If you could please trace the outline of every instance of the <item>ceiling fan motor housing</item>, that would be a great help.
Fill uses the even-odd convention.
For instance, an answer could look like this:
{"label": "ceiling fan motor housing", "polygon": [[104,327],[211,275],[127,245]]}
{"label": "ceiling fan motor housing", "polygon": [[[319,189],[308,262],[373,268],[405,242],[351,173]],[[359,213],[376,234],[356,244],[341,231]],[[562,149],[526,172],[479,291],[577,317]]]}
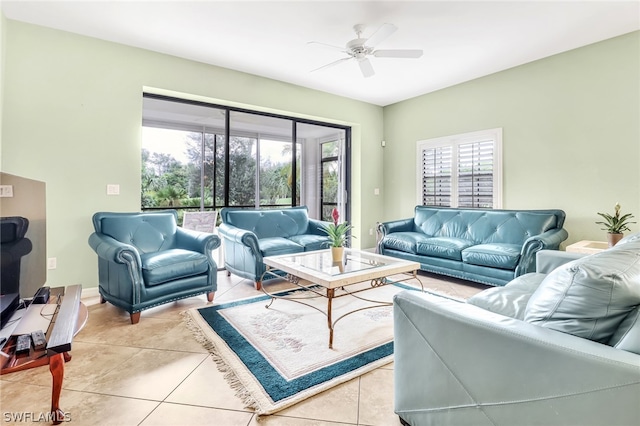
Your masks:
{"label": "ceiling fan motor housing", "polygon": [[358,59],[362,59],[367,55],[372,53],[373,49],[365,46],[366,39],[362,38],[358,38],[348,42],[346,45],[347,50],[350,55]]}

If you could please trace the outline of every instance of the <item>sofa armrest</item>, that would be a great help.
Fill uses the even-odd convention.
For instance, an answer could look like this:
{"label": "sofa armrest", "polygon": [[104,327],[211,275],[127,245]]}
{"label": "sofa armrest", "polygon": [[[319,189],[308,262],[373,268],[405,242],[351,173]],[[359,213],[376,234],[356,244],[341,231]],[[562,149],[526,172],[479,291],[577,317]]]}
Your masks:
{"label": "sofa armrest", "polygon": [[525,241],[521,250],[521,255],[519,263],[515,271],[515,277],[536,271],[536,253],[545,249],[557,250],[559,247],[561,242],[568,238],[568,232],[563,228],[546,231],[541,234],[530,237]]}
{"label": "sofa armrest", "polygon": [[394,297],[394,356],[395,412],[410,424],[456,425],[461,424],[523,425],[532,423],[550,425],[566,425],[637,424],[640,420],[640,407],[637,403],[637,396],[640,391],[640,356],[591,341],[486,311],[476,306],[432,295],[403,291]]}
{"label": "sofa armrest", "polygon": [[28,254],[32,251],[33,245],[30,239],[26,238],[22,238],[12,242],[6,243],[2,243],[0,248],[2,256],[5,260],[12,259],[17,260],[24,256]]}
{"label": "sofa armrest", "polygon": [[576,259],[586,256],[586,254],[569,252],[556,250],[542,250],[536,253],[536,272],[541,273],[548,274],[558,267]]}
{"label": "sofa armrest", "polygon": [[414,218],[409,218],[405,219],[379,223],[377,227],[382,236],[395,232],[410,232],[414,230]]}
{"label": "sofa armrest", "polygon": [[323,229],[330,225],[331,223],[332,222],[322,221],[310,218],[308,222],[308,226],[307,233],[317,235],[321,235],[326,236],[327,234]]}
{"label": "sofa armrest", "polygon": [[255,233],[223,223],[218,227],[219,234],[227,243],[244,245],[251,249],[257,260],[262,261],[262,255],[259,248],[258,239]]}
{"label": "sofa armrest", "polygon": [[126,265],[129,272],[129,276],[134,286],[141,286],[143,282],[142,273],[142,264],[139,252],[134,246],[120,242],[106,235],[93,232],[90,236],[88,242],[91,248],[95,251],[99,258],[109,262],[113,262]]}
{"label": "sofa armrest", "polygon": [[391,233],[396,232],[409,232],[414,230],[414,218],[407,218],[409,219],[404,219],[386,222],[378,223],[376,229],[378,236],[378,240],[377,253],[384,253],[383,246],[383,240],[385,236]]}
{"label": "sofa armrest", "polygon": [[205,254],[209,253],[219,247],[221,243],[220,239],[217,235],[209,233],[186,229],[178,226],[176,233],[177,241],[177,246],[185,249],[199,252]]}
{"label": "sofa armrest", "polygon": [[122,263],[126,263],[131,261],[141,266],[140,256],[138,251],[134,246],[120,242],[104,234],[92,233],[89,238],[88,242],[90,246],[100,258],[104,259],[111,262]]}

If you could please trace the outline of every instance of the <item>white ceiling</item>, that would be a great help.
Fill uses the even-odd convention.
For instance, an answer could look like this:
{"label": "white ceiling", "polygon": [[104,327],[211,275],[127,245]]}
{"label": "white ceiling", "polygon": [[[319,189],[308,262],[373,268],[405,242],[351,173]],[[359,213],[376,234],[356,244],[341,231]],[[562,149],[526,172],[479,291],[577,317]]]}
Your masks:
{"label": "white ceiling", "polygon": [[[1,8],[7,18],[76,33],[233,69],[384,106],[545,57],[640,29],[640,1],[502,1],[219,1],[211,0],[189,1],[1,1]],[[424,49],[424,55],[419,59],[371,58],[376,75],[364,79],[355,61],[348,61],[337,66],[314,72],[310,71],[344,56],[338,51],[306,43],[314,41],[340,46],[355,38],[354,24],[367,25],[362,37],[368,37],[383,23],[394,23],[399,29],[377,47],[381,49]]]}

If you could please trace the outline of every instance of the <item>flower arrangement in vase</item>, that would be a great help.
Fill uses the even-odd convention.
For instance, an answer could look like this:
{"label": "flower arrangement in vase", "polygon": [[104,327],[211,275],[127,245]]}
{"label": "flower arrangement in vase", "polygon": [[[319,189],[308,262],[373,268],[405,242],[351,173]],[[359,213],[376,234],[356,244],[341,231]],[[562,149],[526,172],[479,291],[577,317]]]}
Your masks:
{"label": "flower arrangement in vase", "polygon": [[631,213],[620,216],[621,205],[617,202],[614,207],[614,215],[610,215],[606,213],[596,213],[605,219],[605,221],[599,221],[594,223],[604,225],[601,229],[607,231],[608,246],[610,247],[614,246],[623,236],[623,231],[630,231],[628,224],[635,223],[629,220],[634,217]]}
{"label": "flower arrangement in vase", "polygon": [[322,230],[328,235],[329,241],[329,245],[331,248],[333,262],[342,261],[343,257],[344,247],[347,241],[348,232],[353,228],[346,222],[339,223],[339,218],[340,216],[338,211],[335,207],[332,212],[333,223],[323,226]]}

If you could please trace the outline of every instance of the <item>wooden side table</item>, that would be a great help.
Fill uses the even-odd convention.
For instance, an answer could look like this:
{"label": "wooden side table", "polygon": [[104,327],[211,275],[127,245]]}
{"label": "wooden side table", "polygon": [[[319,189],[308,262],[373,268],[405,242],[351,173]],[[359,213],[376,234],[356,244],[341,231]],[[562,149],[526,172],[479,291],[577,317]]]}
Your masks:
{"label": "wooden side table", "polygon": [[581,240],[566,247],[566,251],[569,252],[579,253],[586,254],[592,254],[600,252],[605,250],[609,248],[607,242],[599,241]]}
{"label": "wooden side table", "polygon": [[84,326],[88,318],[88,311],[86,307],[80,300],[82,287],[78,285],[66,287],[63,295],[57,300],[50,299],[49,303],[57,303],[54,315],[45,336],[47,341],[47,347],[38,351],[31,347],[28,354],[16,355],[15,350],[17,336],[12,335],[6,345],[2,349],[3,355],[0,359],[0,374],[7,374],[41,366],[48,365],[53,378],[51,409],[53,424],[59,424],[65,420],[65,414],[60,408],[59,403],[64,373],[64,363],[71,359],[70,351],[73,338]]}

